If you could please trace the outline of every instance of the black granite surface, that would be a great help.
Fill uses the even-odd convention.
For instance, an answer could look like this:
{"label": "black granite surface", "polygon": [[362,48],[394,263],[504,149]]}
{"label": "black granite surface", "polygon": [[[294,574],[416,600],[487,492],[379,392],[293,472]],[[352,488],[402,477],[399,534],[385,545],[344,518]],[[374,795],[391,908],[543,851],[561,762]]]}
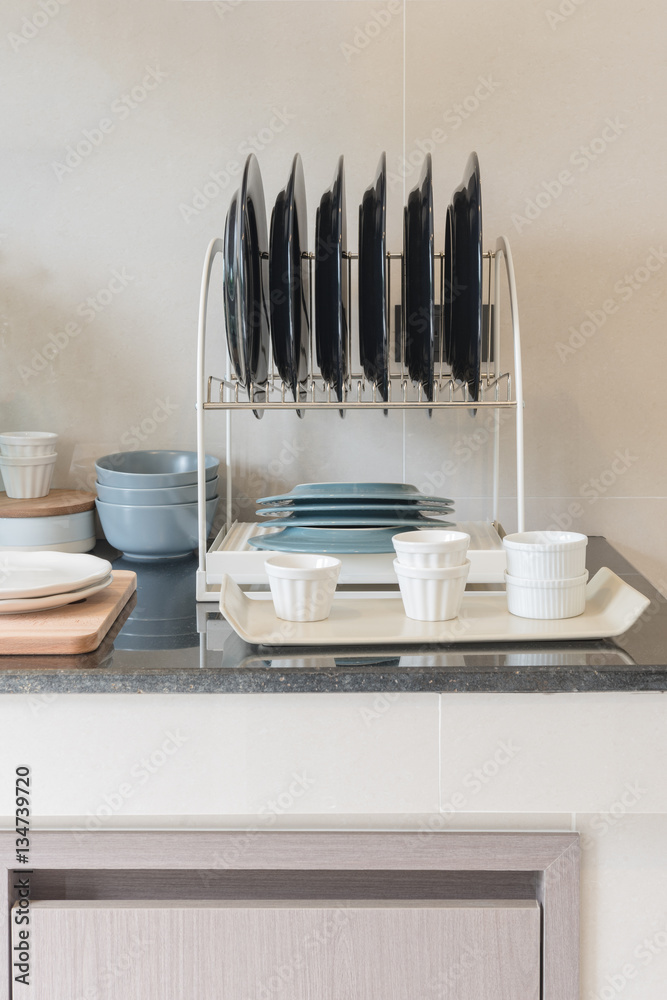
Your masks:
{"label": "black granite surface", "polygon": [[81,656],[0,656],[0,694],[89,693],[192,693],[361,692],[514,692],[667,691],[667,600],[641,574],[601,537],[590,538],[587,563],[591,576],[602,566],[607,566],[652,599],[648,610],[626,634],[614,640],[580,642],[491,644],[465,644],[401,648],[320,649],[259,647],[245,644],[222,618],[214,604],[195,604],[195,559],[149,565],[125,562],[114,550],[100,546],[95,552],[113,560],[114,568],[132,569],[138,573],[138,592],[98,650]]}

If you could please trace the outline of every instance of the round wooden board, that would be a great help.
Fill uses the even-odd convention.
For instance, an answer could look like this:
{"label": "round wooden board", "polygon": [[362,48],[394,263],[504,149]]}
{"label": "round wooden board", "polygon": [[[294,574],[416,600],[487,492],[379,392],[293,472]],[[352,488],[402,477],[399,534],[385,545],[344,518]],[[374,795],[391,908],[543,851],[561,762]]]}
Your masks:
{"label": "round wooden board", "polygon": [[90,510],[94,507],[96,496],[94,492],[66,489],[52,489],[48,495],[40,498],[22,499],[8,498],[5,492],[0,492],[0,518],[23,518],[55,516],[78,513]]}

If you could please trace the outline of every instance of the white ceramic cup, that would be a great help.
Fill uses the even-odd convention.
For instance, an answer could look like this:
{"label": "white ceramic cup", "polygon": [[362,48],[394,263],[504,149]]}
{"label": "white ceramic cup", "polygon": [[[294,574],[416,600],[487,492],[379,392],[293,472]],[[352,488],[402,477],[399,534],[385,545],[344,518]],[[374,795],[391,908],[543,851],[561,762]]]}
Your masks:
{"label": "white ceramic cup", "polygon": [[392,541],[400,564],[406,566],[440,568],[462,565],[465,561],[471,537],[466,533],[452,530],[438,529],[424,529],[403,532],[393,536]]}
{"label": "white ceramic cup", "polygon": [[442,621],[449,620],[458,617],[470,568],[469,559],[460,565],[441,568],[428,568],[405,566],[396,559],[393,564],[398,580],[406,616],[412,619],[423,621]]}
{"label": "white ceramic cup", "polygon": [[51,455],[27,457],[0,457],[0,470],[7,496],[16,499],[36,498],[48,495],[53,475],[57,454]]}
{"label": "white ceramic cup", "polygon": [[340,560],[330,556],[313,554],[286,553],[270,557],[265,563],[277,618],[289,621],[304,622],[320,621],[329,617],[342,564]]}
{"label": "white ceramic cup", "polygon": [[47,432],[19,431],[21,432],[8,432],[0,433],[0,455],[12,457],[44,456],[54,454],[58,437],[57,433]]}
{"label": "white ceramic cup", "polygon": [[506,535],[503,539],[507,560],[507,571],[510,576],[523,579],[546,580],[561,580],[579,578],[585,571],[586,548],[588,540],[586,535],[576,532],[546,531],[528,531]]}
{"label": "white ceramic cup", "polygon": [[506,572],[505,577],[508,609],[511,614],[522,618],[555,620],[576,617],[585,611],[585,596],[588,571],[580,576],[568,579],[556,580],[540,580],[515,577]]}

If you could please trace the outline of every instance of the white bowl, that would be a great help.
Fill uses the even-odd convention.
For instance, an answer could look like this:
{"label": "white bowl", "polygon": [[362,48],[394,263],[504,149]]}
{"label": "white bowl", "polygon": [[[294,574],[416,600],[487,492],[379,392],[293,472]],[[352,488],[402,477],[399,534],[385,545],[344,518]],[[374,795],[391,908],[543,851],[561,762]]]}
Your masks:
{"label": "white bowl", "polygon": [[42,497],[48,495],[51,485],[57,454],[44,456],[24,457],[0,457],[0,470],[5,488],[8,497],[18,499]]}
{"label": "white bowl", "polygon": [[542,580],[561,580],[579,578],[585,571],[586,548],[588,540],[587,536],[578,532],[556,531],[527,531],[504,536],[503,543],[507,558],[507,572],[512,576],[525,579]]}
{"label": "white bowl", "polygon": [[341,570],[341,561],[331,556],[312,554],[290,554],[279,554],[266,560],[265,564],[277,617],[284,620],[302,622],[323,620],[329,617],[334,598],[337,581]]}
{"label": "white bowl", "polygon": [[585,595],[588,571],[577,577],[560,580],[539,580],[514,577],[508,573],[505,574],[508,611],[513,615],[524,618],[539,619],[561,619],[575,617],[583,613],[585,609]]}
{"label": "white bowl", "polygon": [[58,435],[52,432],[41,432],[24,431],[20,432],[6,432],[0,434],[0,456],[44,456],[54,454]]}
{"label": "white bowl", "polygon": [[428,568],[405,566],[396,559],[393,564],[398,580],[406,616],[412,619],[423,621],[443,621],[452,619],[458,616],[471,563],[468,559],[462,565],[439,568]]}
{"label": "white bowl", "polygon": [[83,540],[95,535],[95,525],[94,510],[70,514],[38,517],[14,518],[0,518],[0,545],[13,547],[50,545]]}
{"label": "white bowl", "polygon": [[400,564],[404,566],[425,567],[442,567],[459,566],[464,564],[471,537],[463,532],[440,529],[426,529],[403,532],[393,536],[392,541]]}

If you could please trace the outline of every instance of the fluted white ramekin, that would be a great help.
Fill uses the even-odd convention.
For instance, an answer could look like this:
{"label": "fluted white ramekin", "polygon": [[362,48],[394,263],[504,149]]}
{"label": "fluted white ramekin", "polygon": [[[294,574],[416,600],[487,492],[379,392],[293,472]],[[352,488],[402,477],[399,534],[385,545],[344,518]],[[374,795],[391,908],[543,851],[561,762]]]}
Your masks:
{"label": "fluted white ramekin", "polygon": [[278,618],[289,621],[306,622],[323,620],[329,617],[342,564],[340,560],[327,555],[287,553],[270,557],[265,562],[265,568],[268,576],[276,614]]}
{"label": "fluted white ramekin", "polygon": [[439,568],[462,565],[465,561],[471,538],[467,533],[442,529],[425,529],[403,532],[393,536],[392,541],[400,564],[405,566]]}
{"label": "fluted white ramekin", "polygon": [[8,497],[18,499],[35,498],[45,496],[49,493],[55,465],[57,454],[43,456],[19,457],[0,456],[0,471],[6,492]]}
{"label": "fluted white ramekin", "polygon": [[585,596],[588,571],[579,576],[571,579],[559,580],[541,580],[518,578],[506,573],[505,578],[508,609],[511,614],[524,618],[541,619],[562,619],[578,616],[585,611]]}
{"label": "fluted white ramekin", "polygon": [[42,456],[54,454],[58,435],[52,432],[18,431],[20,432],[8,432],[0,433],[0,455],[18,457]]}
{"label": "fluted white ramekin", "polygon": [[580,577],[585,571],[586,548],[588,540],[586,535],[577,532],[557,531],[527,531],[504,536],[503,542],[507,558],[507,571],[511,576],[525,579],[544,580],[564,580]]}
{"label": "fluted white ramekin", "polygon": [[429,568],[405,566],[396,559],[393,564],[397,577],[406,615],[412,619],[423,621],[443,621],[452,619],[458,616],[470,567],[469,559],[460,565],[441,568]]}

